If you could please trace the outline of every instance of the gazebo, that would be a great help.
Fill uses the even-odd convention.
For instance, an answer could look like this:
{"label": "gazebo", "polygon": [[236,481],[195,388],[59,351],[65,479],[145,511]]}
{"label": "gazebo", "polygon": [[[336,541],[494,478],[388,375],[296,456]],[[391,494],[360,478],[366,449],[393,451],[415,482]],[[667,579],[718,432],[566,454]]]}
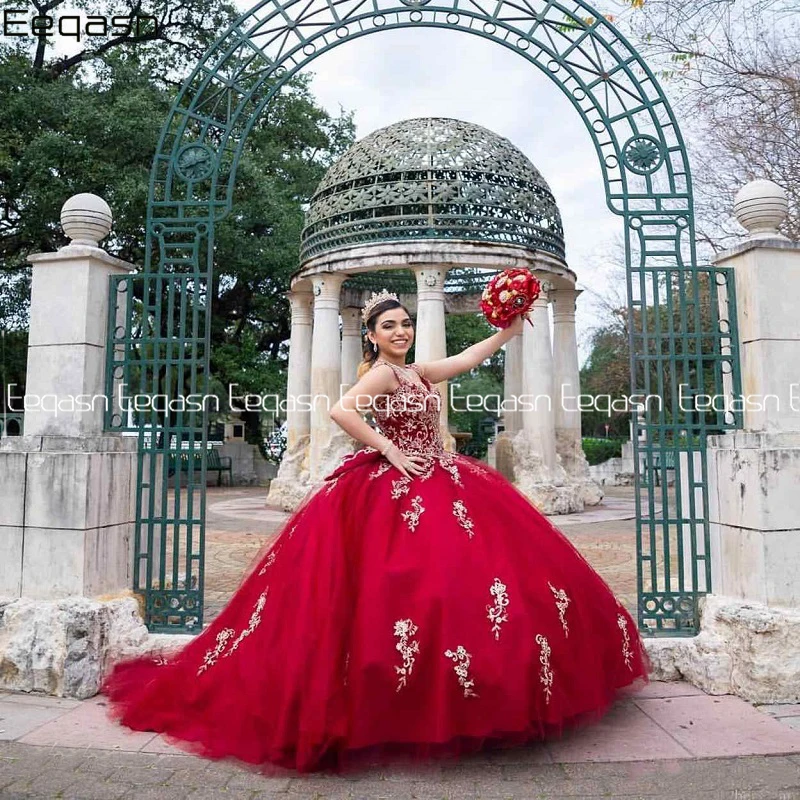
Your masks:
{"label": "gazebo", "polygon": [[[526,266],[541,280],[543,290],[532,311],[534,326],[506,344],[502,431],[497,441],[497,467],[546,513],[570,513],[599,502],[603,494],[590,477],[581,446],[580,414],[574,398],[580,393],[575,323],[576,274],[566,265],[561,217],[549,186],[528,158],[508,140],[480,126],[455,119],[423,118],[406,120],[378,130],[356,143],[330,168],[312,197],[302,237],[299,268],[293,275],[287,296],[292,308],[287,401],[288,446],[267,500],[290,511],[357,444],[329,419],[328,410],[354,382],[362,355],[361,310],[370,293],[384,287],[396,293],[416,319],[416,361],[446,358],[445,327],[447,314],[478,313],[481,290],[492,275],[503,269]],[[444,402],[441,425],[446,448],[454,449]],[[447,383],[437,386],[444,399],[449,397]],[[549,307],[553,309],[553,339],[549,318]]]}

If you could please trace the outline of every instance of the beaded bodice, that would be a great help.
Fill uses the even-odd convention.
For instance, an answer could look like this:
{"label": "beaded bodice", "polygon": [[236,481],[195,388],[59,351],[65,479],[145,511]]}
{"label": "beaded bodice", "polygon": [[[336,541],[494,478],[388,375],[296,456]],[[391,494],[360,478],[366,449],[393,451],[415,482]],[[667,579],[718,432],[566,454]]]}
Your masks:
{"label": "beaded bodice", "polygon": [[396,389],[388,393],[376,396],[373,402],[373,412],[381,432],[406,454],[438,455],[445,452],[440,431],[441,395],[419,372],[415,363],[408,366],[420,376],[422,385],[411,379],[402,368],[379,357],[370,368],[374,369],[378,364],[388,364],[394,371],[399,383]]}

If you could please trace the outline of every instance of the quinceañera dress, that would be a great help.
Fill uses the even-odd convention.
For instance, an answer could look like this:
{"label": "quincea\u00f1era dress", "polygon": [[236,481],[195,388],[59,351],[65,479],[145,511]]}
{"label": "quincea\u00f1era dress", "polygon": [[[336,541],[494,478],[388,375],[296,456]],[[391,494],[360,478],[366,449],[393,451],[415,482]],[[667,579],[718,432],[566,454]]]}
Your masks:
{"label": "quincea\u00f1era dress", "polygon": [[557,735],[563,728],[603,714],[621,688],[647,679],[647,660],[633,619],[570,542],[501,474],[477,459],[444,450],[439,432],[440,396],[427,380],[415,381],[391,363],[400,387],[375,399],[375,416],[381,431],[405,453],[425,455],[424,473],[406,478],[371,446],[346,456],[319,489],[307,495],[214,622],[180,651],[162,659],[143,657],[117,664],[103,686],[120,721],[132,729],[158,731],[210,758],[233,756],[268,770],[274,765],[303,771],[345,768],[399,755],[414,758],[451,755]]}

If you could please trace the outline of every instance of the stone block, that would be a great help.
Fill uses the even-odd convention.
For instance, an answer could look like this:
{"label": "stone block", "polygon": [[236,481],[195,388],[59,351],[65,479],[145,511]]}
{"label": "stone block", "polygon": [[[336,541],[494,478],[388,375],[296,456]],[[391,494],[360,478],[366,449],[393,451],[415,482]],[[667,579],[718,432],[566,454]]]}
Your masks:
{"label": "stone block", "polygon": [[16,598],[20,596],[22,575],[23,534],[23,526],[16,526],[0,525],[0,598]]}
{"label": "stone block", "polygon": [[711,695],[734,694],[754,703],[795,703],[800,701],[800,609],[768,607],[764,604],[716,595],[709,595],[702,602],[700,632],[695,638],[645,641],[654,668],[651,674],[651,679],[664,680],[684,679]]}
{"label": "stone block", "polygon": [[23,559],[23,571],[22,592],[23,596],[38,599],[52,599],[83,594],[84,580],[84,564],[85,530],[77,530],[27,527],[25,531],[25,545]]}
{"label": "stone block", "polygon": [[708,450],[709,487],[715,487],[711,507],[713,511],[712,521],[725,525],[764,531],[793,529],[797,527],[797,481],[800,474],[800,445],[795,434],[747,434],[738,432],[733,436],[711,437]]}
{"label": "stone block", "polygon": [[140,618],[136,599],[128,596],[101,601],[72,597],[54,602],[40,601],[23,598],[9,602],[0,602],[0,689],[27,692],[41,692],[52,695],[85,699],[97,693],[110,660],[117,656],[155,648],[152,642],[148,648],[148,633]]}
{"label": "stone block", "polygon": [[28,350],[26,397],[28,402],[24,423],[24,434],[29,435],[49,435],[76,436],[102,434],[104,413],[107,401],[104,392],[105,350],[100,346],[76,344],[30,346]]}
{"label": "stone block", "polygon": [[20,452],[14,452],[0,451],[0,526],[22,526],[24,519],[24,506],[26,463],[27,454]]}
{"label": "stone block", "polygon": [[26,524],[36,528],[88,529],[129,522],[134,519],[134,506],[131,493],[135,491],[136,471],[135,454],[128,452],[115,453],[101,452],[86,453],[57,451],[33,453],[28,456],[26,504]]}
{"label": "stone block", "polygon": [[28,598],[50,600],[72,596],[94,596],[124,591],[130,587],[133,552],[134,523],[124,523],[119,525],[80,530],[26,527],[25,532],[25,544],[22,562],[22,595]]}

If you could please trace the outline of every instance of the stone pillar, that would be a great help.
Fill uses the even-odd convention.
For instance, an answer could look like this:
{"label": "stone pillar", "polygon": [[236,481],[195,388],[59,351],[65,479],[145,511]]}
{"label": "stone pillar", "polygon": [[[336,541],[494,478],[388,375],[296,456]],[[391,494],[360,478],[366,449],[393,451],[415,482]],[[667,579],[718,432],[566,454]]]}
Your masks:
{"label": "stone pillar", "polygon": [[503,412],[504,424],[504,433],[512,436],[522,429],[522,414],[519,408],[519,398],[522,393],[523,353],[523,335],[517,335],[507,342],[505,348],[504,387],[504,404],[506,408]]}
{"label": "stone pillar", "polygon": [[709,437],[709,475],[711,500],[713,592],[771,605],[800,607],[800,507],[796,487],[800,479],[800,328],[797,321],[796,297],[800,296],[800,245],[778,234],[777,227],[785,216],[786,200],[782,189],[767,181],[754,181],[738,193],[735,211],[738,221],[752,233],[746,242],[717,256],[716,265],[733,267],[735,277],[743,395],[752,401],[744,405],[744,431]]}
{"label": "stone pillar", "polygon": [[72,242],[56,252],[30,256],[33,267],[24,436],[3,439],[0,454],[0,596],[48,599],[112,592],[130,588],[135,487],[135,438],[103,433],[105,349],[110,275],[132,272],[132,267],[98,248],[98,241],[110,232],[111,212],[104,200],[84,193],[67,200],[61,214],[62,226]]}
{"label": "stone pillar", "polygon": [[310,404],[311,396],[311,365],[313,302],[313,294],[310,288],[294,288],[286,294],[291,306],[291,321],[287,389],[287,446],[276,476],[270,483],[267,503],[289,510],[296,507],[307,489],[309,480],[308,463],[308,453],[310,442],[311,418]]}
{"label": "stone pillar", "polygon": [[130,627],[136,617],[136,600],[119,596],[131,592],[136,488],[136,438],[103,432],[103,409],[112,400],[103,394],[110,276],[134,270],[131,266],[105,253],[97,244],[111,229],[111,210],[101,198],[82,193],[67,200],[61,212],[62,228],[72,242],[55,253],[32,255],[32,289],[24,435],[0,440],[0,664],[0,688],[85,697],[97,692],[109,642],[118,640],[120,625]]}
{"label": "stone pillar", "polygon": [[553,326],[554,404],[554,417],[556,450],[569,481],[579,485],[584,504],[595,505],[603,499],[603,492],[591,476],[589,466],[582,448],[581,413],[577,403],[580,392],[580,378],[575,320],[576,301],[582,290],[564,287],[552,292]]}
{"label": "stone pillar", "polygon": [[522,413],[519,409],[522,390],[523,354],[523,335],[517,335],[507,342],[505,346],[504,387],[503,393],[504,407],[502,414],[505,429],[496,438],[492,453],[494,462],[493,466],[510,481],[515,482],[513,437],[522,429]]}
{"label": "stone pillar", "polygon": [[342,394],[347,391],[357,382],[357,370],[362,358],[362,341],[361,330],[362,326],[361,309],[353,307],[347,307],[342,310]]}
{"label": "stone pillar", "polygon": [[541,281],[542,290],[531,311],[532,328],[526,324],[523,330],[523,358],[522,393],[528,403],[536,406],[531,410],[525,410],[522,415],[524,432],[542,458],[544,465],[549,471],[556,467],[554,374],[548,308],[552,284],[548,281]]}
{"label": "stone pillar", "polygon": [[[446,343],[444,282],[446,277],[447,268],[443,266],[420,266],[413,269],[417,285],[417,314],[415,336],[415,356],[417,362],[422,362],[447,358]],[[447,450],[455,451],[455,441],[449,432],[448,423],[449,395],[448,382],[443,381],[433,387],[439,391],[442,399],[441,410],[441,432],[444,445]]]}
{"label": "stone pillar", "polygon": [[540,297],[535,301],[531,313],[533,328],[526,324],[523,329],[522,341],[523,359],[522,382],[522,402],[529,407],[522,410],[522,428],[513,438],[513,468],[514,484],[545,514],[570,513],[584,509],[578,486],[566,481],[567,477],[556,451],[555,422],[555,397],[553,358],[551,346],[548,307],[553,286],[551,281],[542,280]]}
{"label": "stone pillar", "polygon": [[716,265],[734,268],[743,393],[751,407],[744,414],[744,430],[708,437],[707,458],[712,585],[701,606],[700,635],[673,645],[660,641],[654,660],[659,666],[651,678],[684,677],[709,693],[734,693],[754,703],[797,702],[800,695],[800,511],[800,398],[796,396],[800,358],[800,328],[797,321],[796,297],[800,296],[800,244],[789,241],[776,230],[785,217],[788,205],[785,192],[773,183],[761,180],[746,185],[738,194],[734,208],[737,219],[751,234],[745,242],[716,256]]}
{"label": "stone pillar", "polygon": [[310,455],[309,462],[311,483],[320,482],[338,463],[345,454],[353,450],[353,441],[330,417],[330,410],[340,397],[341,372],[341,345],[339,331],[340,291],[346,275],[342,273],[322,273],[312,277],[314,298],[311,370],[311,392],[312,398]]}

